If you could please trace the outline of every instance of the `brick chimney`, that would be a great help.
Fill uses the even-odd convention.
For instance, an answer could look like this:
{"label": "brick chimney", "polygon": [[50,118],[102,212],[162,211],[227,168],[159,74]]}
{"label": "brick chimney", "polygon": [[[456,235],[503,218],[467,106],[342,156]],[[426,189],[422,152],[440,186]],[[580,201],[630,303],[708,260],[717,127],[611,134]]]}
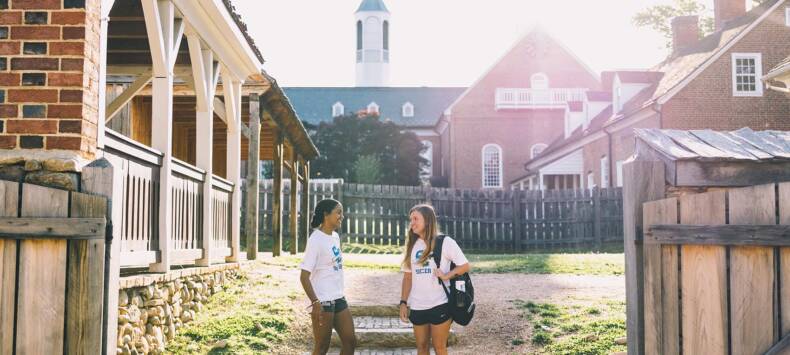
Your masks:
{"label": "brick chimney", "polygon": [[699,33],[698,16],[693,15],[691,16],[680,16],[673,18],[671,22],[672,30],[672,48],[674,53],[681,49],[689,46],[697,42],[699,38]]}
{"label": "brick chimney", "polygon": [[741,16],[745,14],[746,10],[746,4],[744,0],[714,0],[714,7],[715,29],[717,31],[721,30],[723,26],[726,22]]}

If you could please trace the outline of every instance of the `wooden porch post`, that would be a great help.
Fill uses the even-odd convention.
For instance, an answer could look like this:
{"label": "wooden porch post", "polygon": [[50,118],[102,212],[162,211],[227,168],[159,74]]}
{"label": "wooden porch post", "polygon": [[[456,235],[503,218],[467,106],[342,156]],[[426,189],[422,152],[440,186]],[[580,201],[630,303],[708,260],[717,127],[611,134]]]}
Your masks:
{"label": "wooden porch post", "polygon": [[163,153],[162,167],[160,169],[158,236],[159,261],[150,265],[150,270],[154,272],[167,272],[170,268],[170,259],[172,212],[171,172],[172,168],[173,84],[173,67],[175,63],[179,41],[173,41],[176,37],[180,39],[180,35],[174,36],[183,30],[183,24],[180,20],[176,21],[174,5],[168,0],[142,0],[145,22],[149,45],[151,51],[154,76],[152,80],[152,126],[157,128],[152,131],[151,141],[153,148]]}
{"label": "wooden porch post", "polygon": [[310,199],[310,162],[306,160],[301,160],[300,166],[302,171],[301,200],[300,208],[302,216],[299,231],[299,251],[304,251],[306,243],[310,230],[310,215],[311,211],[309,203]]}
{"label": "wooden porch post", "polygon": [[290,191],[289,198],[290,207],[289,216],[291,240],[290,249],[289,247],[290,254],[295,255],[298,249],[298,204],[297,196],[298,184],[299,164],[296,155],[296,151],[292,144],[289,149],[290,155]]}
{"label": "wooden porch post", "polygon": [[256,260],[258,251],[259,207],[259,179],[260,173],[259,169],[260,153],[260,118],[259,99],[258,94],[252,93],[249,99],[249,126],[250,130],[248,151],[246,186],[245,226],[246,240],[246,255],[248,260]]}
{"label": "wooden porch post", "polygon": [[223,70],[223,85],[227,123],[227,154],[226,158],[227,170],[227,179],[233,183],[233,189],[231,197],[231,228],[230,232],[231,246],[231,255],[225,259],[229,262],[235,262],[239,261],[240,246],[240,223],[241,201],[240,163],[241,149],[241,83],[238,79],[234,78],[225,70]]}
{"label": "wooden porch post", "polygon": [[207,266],[211,264],[214,234],[213,225],[213,159],[212,155],[213,145],[213,134],[214,96],[219,73],[218,63],[214,62],[211,49],[202,46],[200,37],[190,29],[187,34],[196,101],[196,166],[206,172],[202,187],[203,194],[202,209],[202,241],[203,257],[195,262],[200,266]]}
{"label": "wooden porch post", "polygon": [[273,192],[272,215],[272,222],[273,256],[279,256],[282,249],[282,175],[284,152],[282,134],[278,127],[275,133],[274,150],[273,177]]}

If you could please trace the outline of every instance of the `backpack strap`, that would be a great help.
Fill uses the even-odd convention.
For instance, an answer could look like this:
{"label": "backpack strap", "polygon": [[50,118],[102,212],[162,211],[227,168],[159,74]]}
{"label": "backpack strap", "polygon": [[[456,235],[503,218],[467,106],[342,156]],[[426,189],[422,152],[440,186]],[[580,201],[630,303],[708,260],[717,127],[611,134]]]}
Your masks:
{"label": "backpack strap", "polygon": [[[434,248],[432,251],[432,255],[436,265],[438,269],[440,266],[442,252],[442,248],[445,235],[437,235],[434,240]],[[437,281],[443,288],[449,300],[450,298],[450,292],[447,287],[441,279],[437,277]],[[454,264],[451,263],[451,269],[454,268]]]}

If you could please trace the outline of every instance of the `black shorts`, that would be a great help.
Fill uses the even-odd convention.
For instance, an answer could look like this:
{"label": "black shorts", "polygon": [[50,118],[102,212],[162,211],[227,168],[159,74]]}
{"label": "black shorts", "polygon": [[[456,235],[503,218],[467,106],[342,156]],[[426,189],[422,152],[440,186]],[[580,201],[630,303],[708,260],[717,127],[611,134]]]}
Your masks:
{"label": "black shorts", "polygon": [[331,301],[321,302],[322,311],[325,312],[338,313],[348,308],[348,304],[344,297]]}
{"label": "black shorts", "polygon": [[429,323],[434,325],[438,325],[444,323],[451,318],[450,317],[447,303],[425,310],[410,310],[409,319],[413,325],[424,325]]}

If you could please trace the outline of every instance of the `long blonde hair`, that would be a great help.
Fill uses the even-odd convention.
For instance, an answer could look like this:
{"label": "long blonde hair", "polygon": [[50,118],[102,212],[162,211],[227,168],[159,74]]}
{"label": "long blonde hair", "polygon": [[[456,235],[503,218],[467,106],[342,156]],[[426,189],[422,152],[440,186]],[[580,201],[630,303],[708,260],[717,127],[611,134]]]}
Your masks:
{"label": "long blonde hair", "polygon": [[[425,226],[424,237],[426,245],[426,248],[421,257],[417,262],[417,264],[422,264],[426,262],[430,256],[434,245],[434,239],[439,233],[436,214],[434,208],[427,204],[418,204],[410,209],[409,216],[415,211],[419,213],[423,216]],[[407,240],[403,263],[405,267],[411,268],[410,259],[414,245],[419,238],[419,236],[410,227],[407,233]]]}

